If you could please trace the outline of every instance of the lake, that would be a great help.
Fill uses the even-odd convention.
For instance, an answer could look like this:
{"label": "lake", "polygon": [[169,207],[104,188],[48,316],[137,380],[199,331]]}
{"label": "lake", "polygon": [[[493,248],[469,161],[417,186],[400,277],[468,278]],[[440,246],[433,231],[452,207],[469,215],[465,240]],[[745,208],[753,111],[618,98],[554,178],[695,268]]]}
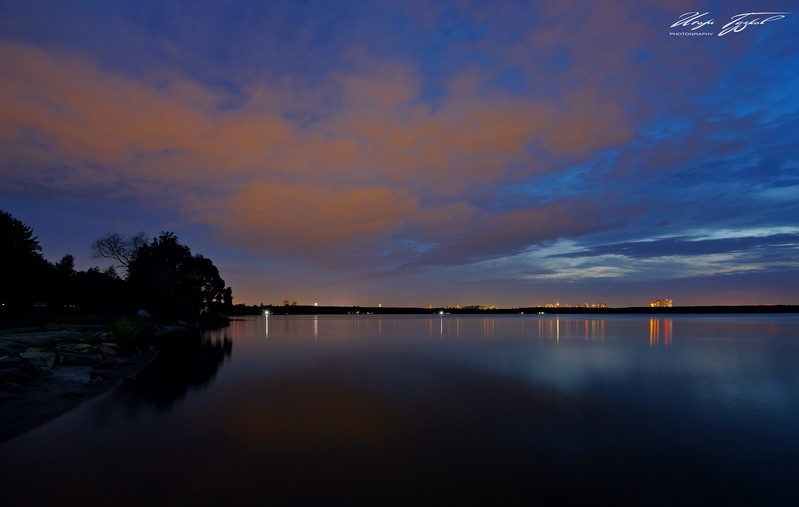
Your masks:
{"label": "lake", "polygon": [[209,331],[179,353],[167,351],[143,377],[0,447],[0,481],[3,505],[347,505],[597,503],[652,505],[796,505],[799,489],[799,315],[577,315],[259,316],[233,321],[228,329]]}

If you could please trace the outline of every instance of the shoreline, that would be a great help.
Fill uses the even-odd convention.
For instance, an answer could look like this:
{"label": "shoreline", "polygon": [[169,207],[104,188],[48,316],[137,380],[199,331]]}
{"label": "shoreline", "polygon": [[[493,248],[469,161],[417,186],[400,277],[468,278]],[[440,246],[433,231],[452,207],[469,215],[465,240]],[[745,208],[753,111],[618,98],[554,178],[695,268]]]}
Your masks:
{"label": "shoreline", "polygon": [[[157,359],[159,353],[154,350],[129,354],[117,353],[112,344],[107,342],[89,346],[88,342],[97,342],[102,335],[102,326],[66,326],[58,329],[42,331],[32,331],[25,329],[0,329],[0,444],[33,430],[65,414],[98,397],[121,387],[127,379],[134,379]],[[185,326],[159,328],[155,334],[157,338],[184,330]],[[73,353],[76,349],[86,353]]]}
{"label": "shoreline", "polygon": [[127,378],[134,377],[150,365],[158,357],[156,353],[135,358],[127,364],[116,367],[106,379],[86,383],[65,381],[54,375],[38,379],[26,386],[12,397],[0,399],[0,445],[6,442],[46,424],[96,398],[121,387]]}
{"label": "shoreline", "polygon": [[638,314],[670,315],[679,314],[768,314],[799,313],[799,305],[740,305],[720,306],[626,307],[547,306],[517,307],[512,308],[478,307],[423,307],[316,306],[302,305],[280,306],[268,306],[262,307],[272,315],[403,315],[407,314],[432,315],[443,313],[457,315],[550,314],[589,314],[593,315]]}

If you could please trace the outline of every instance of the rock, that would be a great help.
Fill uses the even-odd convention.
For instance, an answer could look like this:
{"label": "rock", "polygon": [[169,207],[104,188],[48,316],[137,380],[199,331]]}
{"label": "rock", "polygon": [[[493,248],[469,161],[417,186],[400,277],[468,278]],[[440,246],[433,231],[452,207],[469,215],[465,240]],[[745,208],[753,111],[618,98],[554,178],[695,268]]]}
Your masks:
{"label": "rock", "polygon": [[0,370],[0,383],[6,387],[21,387],[22,384],[26,384],[41,376],[42,372],[40,369],[32,365],[23,363],[13,368]]}
{"label": "rock", "polygon": [[125,363],[126,360],[121,358],[115,357],[110,357],[106,356],[103,360],[98,361],[94,363],[95,368],[111,369],[115,368]]}
{"label": "rock", "polygon": [[107,361],[106,356],[99,353],[80,354],[74,353],[62,352],[61,357],[61,363],[67,365],[93,365],[102,363]]}
{"label": "rock", "polygon": [[90,344],[86,343],[73,343],[69,344],[66,344],[59,347],[64,350],[69,352],[80,353],[90,353],[94,347]]}
{"label": "rock", "polygon": [[53,376],[64,381],[75,382],[83,384],[91,382],[92,366],[83,366],[73,365],[71,366],[60,366],[52,369]]}
{"label": "rock", "polygon": [[51,369],[55,364],[57,355],[53,352],[44,351],[40,348],[36,347],[32,347],[23,352],[19,356],[27,360],[29,364],[47,370]]}
{"label": "rock", "polygon": [[19,357],[12,357],[7,355],[0,357],[0,369],[12,368],[19,365],[23,360]]}
{"label": "rock", "polygon": [[118,353],[115,349],[107,345],[99,345],[98,347],[98,351],[103,354],[110,355],[117,355]]}

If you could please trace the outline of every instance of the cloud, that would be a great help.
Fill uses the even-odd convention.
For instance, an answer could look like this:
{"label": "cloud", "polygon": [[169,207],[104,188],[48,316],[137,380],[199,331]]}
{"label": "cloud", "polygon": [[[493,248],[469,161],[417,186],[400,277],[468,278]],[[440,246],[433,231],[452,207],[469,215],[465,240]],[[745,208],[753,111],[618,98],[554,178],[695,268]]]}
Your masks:
{"label": "cloud", "polygon": [[505,262],[519,266],[518,272],[527,280],[575,282],[600,278],[609,278],[631,282],[716,276],[799,268],[799,262],[791,260],[799,248],[799,238],[794,227],[707,231],[682,231],[684,236],[631,241],[616,243],[591,242],[587,238],[580,241],[561,240],[542,248],[534,248]]}
{"label": "cloud", "polygon": [[[190,75],[162,62],[131,71],[109,66],[83,54],[17,42],[0,42],[0,141],[4,190],[123,195],[177,214],[185,223],[210,225],[212,234],[257,253],[379,273],[411,271],[516,256],[533,246],[621,227],[661,225],[664,230],[709,219],[734,222],[732,197],[753,180],[745,165],[774,168],[758,189],[757,198],[788,195],[776,188],[785,185],[790,149],[774,150],[781,164],[760,164],[745,140],[729,136],[754,120],[716,113],[730,125],[695,115],[679,96],[691,87],[711,87],[712,80],[689,75],[713,55],[707,47],[681,61],[683,76],[655,71],[691,51],[667,46],[659,27],[674,7],[656,3],[639,9],[617,1],[609,9],[569,2],[537,5],[534,18],[521,6],[505,6],[494,16],[484,9],[458,5],[444,13],[417,3],[403,12],[423,18],[428,26],[460,20],[460,33],[446,32],[446,54],[462,59],[433,74],[426,56],[347,48],[331,40],[335,51],[316,45],[326,38],[309,27],[286,37],[318,47],[335,62],[300,73],[301,62],[281,61],[280,67],[243,70],[230,63],[224,82],[199,77],[212,72],[201,67]],[[581,266],[597,276],[622,276],[629,272],[614,255],[646,260],[642,245],[611,241],[590,247],[594,264]],[[700,245],[665,239],[656,246],[674,252],[727,251],[727,244],[705,242]],[[737,164],[725,186],[707,176],[730,158]],[[501,33],[499,19],[517,28],[515,38]],[[770,123],[754,133],[760,139],[773,138]],[[465,51],[492,58],[468,60]],[[723,67],[714,64],[707,73],[715,76]],[[274,15],[296,15],[287,7]]]}
{"label": "cloud", "polygon": [[418,201],[406,193],[382,187],[353,187],[335,188],[329,185],[295,184],[278,181],[266,181],[247,184],[234,190],[234,195],[220,200],[217,207],[211,209],[199,202],[192,214],[202,220],[220,226],[223,236],[229,241],[271,254],[299,259],[309,259],[327,265],[337,265],[344,261],[363,258],[364,250],[373,251],[383,238],[399,227],[416,212]]}
{"label": "cloud", "polygon": [[572,95],[558,102],[521,97],[482,88],[486,77],[470,70],[451,79],[449,91],[435,107],[421,99],[420,76],[412,64],[361,59],[358,69],[332,73],[321,83],[309,84],[300,77],[246,84],[236,96],[164,68],[136,77],[105,69],[86,56],[2,42],[0,84],[0,142],[6,148],[3,167],[7,185],[126,193],[182,213],[186,221],[212,224],[225,239],[264,253],[327,263],[377,264],[393,258],[397,265],[450,262],[514,252],[528,244],[583,229],[578,206],[569,211],[561,201],[539,205],[527,203],[489,209],[496,198],[486,199],[486,191],[515,174],[534,174],[547,169],[536,164],[527,147],[537,143],[557,156],[582,156],[587,152],[627,140],[624,112],[610,103],[588,110],[589,96]]}
{"label": "cloud", "polygon": [[[0,51],[0,196],[43,198],[67,208],[80,199],[122,214],[163,218],[229,258],[240,255],[261,266],[316,268],[307,286],[357,279],[362,287],[387,274],[409,292],[435,273],[463,280],[502,280],[498,293],[512,285],[520,297],[529,287],[596,280],[611,283],[670,278],[684,282],[694,274],[717,273],[716,281],[788,269],[796,242],[777,228],[795,223],[796,158],[792,68],[796,23],[753,28],[725,39],[669,38],[668,27],[680,13],[696,8],[690,1],[586,2],[401,2],[392,0],[334,7],[285,1],[247,5],[216,3],[199,9],[155,2],[104,9],[52,6],[58,15],[43,19],[40,10],[22,2],[8,9]],[[297,285],[294,271],[283,284],[287,288]],[[720,17],[736,6],[718,7]]]}
{"label": "cloud", "polygon": [[27,161],[27,171],[46,171],[53,166],[60,165],[81,168],[63,182],[95,188],[110,175],[146,179],[152,181],[201,181],[217,177],[220,169],[229,174],[247,170],[261,163],[268,152],[291,137],[292,127],[277,115],[235,110],[221,110],[216,104],[222,97],[205,87],[167,72],[148,80],[138,80],[105,71],[88,58],[61,52],[51,53],[29,46],[1,43],[0,54],[3,70],[0,74],[2,141],[8,157]]}
{"label": "cloud", "polygon": [[632,258],[642,259],[678,255],[694,255],[717,254],[752,251],[758,249],[770,249],[793,245],[795,248],[799,243],[799,236],[795,233],[780,233],[781,227],[766,233],[759,231],[755,234],[748,233],[744,230],[738,231],[713,231],[708,236],[700,237],[692,237],[688,236],[611,244],[598,245],[560,256],[575,256],[617,254]]}

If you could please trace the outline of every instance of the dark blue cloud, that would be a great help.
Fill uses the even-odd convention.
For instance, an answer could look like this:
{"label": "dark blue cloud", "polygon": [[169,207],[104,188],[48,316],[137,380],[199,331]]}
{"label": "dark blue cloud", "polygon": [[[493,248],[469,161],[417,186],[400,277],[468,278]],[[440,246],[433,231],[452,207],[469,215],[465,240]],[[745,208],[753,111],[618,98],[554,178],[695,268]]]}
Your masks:
{"label": "dark blue cloud", "polygon": [[799,234],[777,233],[773,235],[740,237],[716,239],[699,239],[691,237],[682,237],[629,242],[591,246],[575,252],[554,254],[553,257],[587,257],[605,255],[622,255],[631,259],[642,259],[669,256],[694,256],[724,253],[750,252],[757,251],[759,259],[778,259],[790,256],[792,251],[799,249]]}

